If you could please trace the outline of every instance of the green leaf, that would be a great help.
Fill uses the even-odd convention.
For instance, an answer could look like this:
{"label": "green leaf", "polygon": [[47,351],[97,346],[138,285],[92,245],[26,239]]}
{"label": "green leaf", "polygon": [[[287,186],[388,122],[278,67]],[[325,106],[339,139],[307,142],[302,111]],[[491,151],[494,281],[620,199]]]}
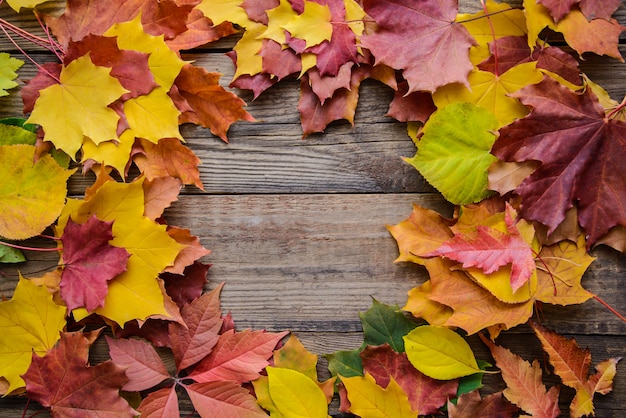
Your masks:
{"label": "green leaf", "polygon": [[440,191],[447,200],[458,205],[464,205],[481,201],[494,193],[487,190],[488,182],[487,168],[498,159],[489,153],[496,138],[495,133],[498,127],[498,122],[495,116],[489,111],[471,103],[455,102],[440,109],[431,117],[424,127],[422,137],[417,144],[418,150],[413,158],[405,160],[417,169],[427,181]]}
{"label": "green leaf", "polygon": [[2,123],[5,121],[0,121],[0,145],[14,145],[21,144],[30,145],[34,146],[36,142],[36,134],[29,130],[24,129],[20,126],[9,124]]}
{"label": "green leaf", "polygon": [[391,346],[393,350],[400,353],[404,351],[404,344],[403,337],[409,332],[419,325],[406,317],[397,305],[392,306],[381,303],[374,299],[372,305],[368,311],[359,314],[362,324],[364,335],[364,340],[363,347],[367,345],[378,346],[387,343]]}
{"label": "green leaf", "polygon": [[24,129],[33,133],[36,133],[38,129],[38,126],[34,124],[29,124],[25,123],[27,118],[9,117],[11,118],[4,118],[0,119],[0,124],[7,125],[16,126]]}
{"label": "green leaf", "polygon": [[[479,372],[460,378],[459,383],[457,390],[457,398],[451,400],[452,403],[456,404],[457,399],[462,395],[473,391],[479,389],[483,387],[483,383],[482,381],[484,374],[483,372]],[[493,365],[485,361],[477,359],[478,366],[481,370],[485,370]]]}
{"label": "green leaf", "polygon": [[16,263],[25,262],[26,259],[21,250],[4,245],[0,244],[0,263]]}
{"label": "green leaf", "polygon": [[10,57],[8,53],[1,52],[0,55],[0,96],[5,96],[9,94],[6,90],[19,86],[14,80],[19,76],[16,72],[24,63],[24,61]]}
{"label": "green leaf", "polygon": [[418,370],[430,377],[441,380],[449,380],[481,372],[470,346],[460,335],[445,327],[427,325],[416,328],[404,337],[407,356],[412,365]]}
{"label": "green leaf", "polygon": [[333,376],[340,375],[346,377],[363,376],[363,370],[362,359],[360,355],[360,349],[353,349],[355,350],[343,351],[337,351],[333,353],[325,355],[325,357],[328,361],[328,368]]}

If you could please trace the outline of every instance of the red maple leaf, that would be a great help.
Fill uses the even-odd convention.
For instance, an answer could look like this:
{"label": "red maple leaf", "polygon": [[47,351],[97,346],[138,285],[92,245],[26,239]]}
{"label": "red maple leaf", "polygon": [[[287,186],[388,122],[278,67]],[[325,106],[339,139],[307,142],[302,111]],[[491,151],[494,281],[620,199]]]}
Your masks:
{"label": "red maple leaf", "polygon": [[580,0],[580,6],[583,13],[589,20],[597,18],[601,18],[607,20],[609,20],[611,17],[622,4],[622,0],[604,0],[600,1],[594,0]]}
{"label": "red maple leaf", "polygon": [[78,42],[70,42],[64,60],[65,67],[72,61],[88,53],[92,62],[96,65],[111,68],[111,76],[117,78],[122,86],[130,92],[122,96],[121,100],[127,100],[131,98],[146,94],[158,86],[148,65],[148,54],[129,50],[120,50],[117,45],[116,38],[92,35],[88,35]]}
{"label": "red maple leaf", "polygon": [[51,409],[53,416],[66,417],[132,417],[137,414],[119,394],[119,391],[128,380],[123,369],[109,360],[92,367],[88,363],[89,346],[94,338],[91,334],[76,333],[62,333],[60,343],[43,357],[35,355],[27,372],[23,376],[26,383],[26,390],[30,398]]}
{"label": "red maple leaf", "polygon": [[547,8],[553,18],[555,22],[557,22],[570,12],[574,5],[580,2],[580,0],[537,0],[537,3],[541,4]]}
{"label": "red maple leaf", "polygon": [[553,80],[547,78],[539,84],[526,87],[512,95],[533,108],[529,115],[503,128],[492,149],[492,153],[504,161],[540,161],[541,165],[515,190],[522,199],[521,214],[524,218],[538,221],[548,227],[551,234],[563,220],[566,213],[576,202],[579,222],[588,236],[588,249],[615,225],[626,225],[626,202],[623,197],[626,193],[626,123],[608,118],[594,93],[589,89],[579,95]]}
{"label": "red maple leaf", "polygon": [[492,418],[512,418],[520,409],[513,405],[504,398],[501,392],[493,393],[482,399],[478,390],[475,390],[460,396],[456,405],[448,401],[448,405],[449,418],[487,417]]}
{"label": "red maple leaf", "polygon": [[536,267],[532,248],[523,238],[516,226],[511,207],[507,204],[505,219],[507,234],[493,228],[481,225],[476,227],[476,234],[457,234],[451,239],[443,244],[436,250],[423,255],[427,257],[442,256],[463,263],[463,268],[474,267],[479,267],[487,274],[493,273],[506,264],[511,264],[511,287],[515,293],[531,276]]}
{"label": "red maple leaf", "polygon": [[416,0],[365,0],[363,3],[366,13],[378,23],[376,33],[362,35],[361,43],[370,50],[376,59],[376,63],[382,63],[401,71],[409,84],[409,92],[420,91],[434,91],[439,87],[453,82],[463,83],[469,87],[467,77],[473,67],[468,56],[469,48],[476,42],[464,26],[455,22],[457,15],[457,0],[428,1]]}
{"label": "red maple leaf", "polygon": [[109,241],[113,239],[112,230],[112,222],[99,221],[94,214],[83,224],[78,224],[69,219],[61,237],[63,245],[63,262],[64,266],[60,284],[60,295],[70,310],[80,307],[84,307],[91,311],[104,304],[104,300],[108,292],[107,282],[126,270],[127,261],[130,255],[124,248],[110,246]]}

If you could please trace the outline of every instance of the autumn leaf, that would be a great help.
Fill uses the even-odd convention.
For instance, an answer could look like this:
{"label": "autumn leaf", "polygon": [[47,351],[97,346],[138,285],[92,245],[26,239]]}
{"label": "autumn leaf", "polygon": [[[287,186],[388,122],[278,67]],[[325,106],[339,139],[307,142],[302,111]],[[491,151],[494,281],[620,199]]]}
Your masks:
{"label": "autumn leaf", "polygon": [[112,222],[104,222],[97,219],[95,215],[82,224],[78,224],[69,219],[60,239],[63,244],[63,254],[61,262],[64,266],[60,284],[60,293],[69,310],[84,306],[88,311],[92,311],[98,307],[103,306],[105,297],[108,291],[107,282],[126,270],[127,261],[130,255],[125,249],[112,246],[108,242],[113,239],[112,230]]}
{"label": "autumn leaf", "polygon": [[292,37],[304,40],[307,48],[320,44],[325,41],[330,41],[333,33],[333,26],[331,23],[331,12],[328,5],[319,4],[313,1],[303,0],[304,10],[299,14],[295,14],[281,27],[289,32]]}
{"label": "autumn leaf", "polygon": [[516,212],[507,204],[505,217],[506,233],[503,233],[496,229],[485,226],[477,226],[476,234],[471,236],[457,235],[436,250],[423,256],[443,256],[462,263],[464,268],[477,266],[481,268],[485,274],[493,273],[506,264],[512,264],[510,277],[511,287],[514,293],[528,281],[536,268],[534,256],[530,243],[525,240],[516,226]]}
{"label": "autumn leaf", "polygon": [[500,43],[500,39],[504,37],[514,36],[525,37],[527,32],[526,23],[526,18],[523,10],[514,8],[510,5],[505,3],[497,3],[492,0],[487,0],[482,10],[473,14],[457,14],[456,21],[464,26],[476,41],[476,44],[470,48],[469,55],[472,64],[476,65],[488,58],[490,54],[489,43]]}
{"label": "autumn leaf", "polygon": [[560,414],[558,403],[559,387],[555,386],[548,391],[542,382],[542,372],[538,361],[534,360],[532,365],[507,349],[496,345],[481,334],[481,339],[489,348],[507,386],[503,393],[507,399],[534,417],[554,418]]}
{"label": "autumn leaf", "polygon": [[198,168],[200,160],[189,148],[184,146],[177,138],[165,138],[158,141],[156,145],[149,141],[140,139],[133,160],[148,180],[153,180],[160,177],[173,177],[178,179],[184,184],[192,184],[204,191]]}
{"label": "autumn leaf", "polygon": [[34,8],[38,5],[44,3],[49,0],[7,0],[7,2],[11,8],[13,8],[16,12],[20,12],[22,8]]}
{"label": "autumn leaf", "polygon": [[179,253],[184,247],[169,236],[166,231],[166,226],[157,224],[143,215],[144,203],[143,178],[127,184],[107,181],[102,185],[86,200],[69,199],[58,222],[58,230],[62,231],[70,217],[74,222],[84,223],[94,214],[102,221],[113,222],[112,230],[114,238],[109,242],[112,246],[124,248],[131,254],[125,271],[109,282],[107,295],[103,306],[91,312],[80,308],[73,311],[75,317],[81,319],[93,312],[112,320],[121,325],[133,319],[144,319],[152,315],[163,315],[171,317],[164,305],[163,293],[157,279],[158,275],[168,266],[172,264]]}
{"label": "autumn leaf", "polygon": [[581,10],[586,17],[590,20],[598,18],[608,20],[610,20],[611,17],[617,10],[621,5],[621,0],[606,0],[601,2],[597,2],[592,0],[580,0],[580,6]]}
{"label": "autumn leaf", "polygon": [[33,360],[28,370],[23,376],[26,383],[26,389],[29,397],[45,406],[51,408],[53,416],[63,417],[68,416],[96,417],[101,416],[134,417],[136,413],[118,393],[127,380],[123,369],[109,360],[94,366],[89,366],[88,361],[89,347],[91,342],[82,332],[75,333],[62,333],[60,343],[43,357],[33,355]]}
{"label": "autumn leaf", "polygon": [[139,391],[149,389],[170,378],[170,375],[155,349],[149,344],[141,340],[135,339],[113,339],[107,336],[106,339],[109,349],[109,354],[113,362],[118,366],[125,369],[125,373],[128,379],[122,388],[124,391]]}
{"label": "autumn leaf", "polygon": [[404,352],[404,336],[419,325],[405,316],[397,306],[384,305],[373,298],[372,305],[368,311],[359,314],[363,329],[364,345],[378,346],[387,343],[397,352]]}
{"label": "autumn leaf", "polygon": [[459,335],[448,328],[428,325],[424,325],[416,328],[404,337],[407,357],[413,366],[419,371],[432,378],[442,380],[450,380],[481,372],[469,344]]}
{"label": "autumn leaf", "polygon": [[6,90],[8,90],[18,86],[18,84],[14,81],[18,75],[16,72],[24,63],[24,62],[18,59],[12,58],[8,53],[2,52],[0,55],[0,97],[5,96],[9,94]]}
{"label": "autumn leaf", "polygon": [[358,376],[354,377],[341,377],[341,381],[345,386],[347,390],[347,395],[351,405],[349,411],[359,416],[371,418],[384,418],[388,417],[401,418],[417,417],[418,412],[412,409],[406,394],[391,376],[389,383],[385,389],[379,386],[370,374],[366,373],[363,377]]}
{"label": "autumn leaf", "polygon": [[498,126],[498,122],[490,112],[469,103],[456,102],[444,107],[433,114],[423,128],[423,135],[417,144],[418,149],[415,156],[405,160],[419,171],[427,181],[439,190],[448,201],[457,204],[465,204],[477,202],[491,195],[491,191],[486,190],[488,182],[486,169],[497,159],[489,153],[495,138],[494,132]]}
{"label": "autumn leaf", "polygon": [[181,123],[192,122],[210,129],[212,133],[227,142],[227,132],[231,124],[239,120],[256,121],[244,108],[245,104],[243,100],[220,86],[218,82],[220,75],[216,73],[210,73],[203,68],[188,65],[184,66],[175,81],[180,93],[192,107],[193,111],[181,114]]}
{"label": "autumn leaf", "polygon": [[25,262],[26,260],[25,256],[20,250],[6,245],[0,244],[0,263],[18,263]]}
{"label": "autumn leaf", "polygon": [[269,365],[268,359],[272,356],[273,351],[277,344],[288,332],[270,333],[262,331],[245,330],[241,332],[231,330],[221,334],[211,353],[198,363],[189,377],[198,382],[204,382],[222,380],[228,380],[242,383],[254,380],[260,376],[259,372]]}
{"label": "autumn leaf", "polygon": [[26,123],[40,124],[45,132],[44,140],[52,142],[56,147],[64,151],[73,158],[82,145],[84,136],[88,137],[96,144],[103,142],[117,139],[117,127],[119,116],[107,106],[129,91],[122,87],[119,81],[110,75],[110,69],[93,65],[88,54],[76,59],[63,68],[60,73],[59,82],[40,91],[33,110]]}
{"label": "autumn leaf", "polygon": [[139,412],[141,412],[141,416],[150,418],[165,417],[173,417],[180,416],[178,397],[174,386],[170,387],[166,387],[150,393],[144,398],[138,408]]}
{"label": "autumn leaf", "polygon": [[[75,170],[65,170],[48,154],[44,155],[33,164],[35,146],[19,144],[17,145],[0,145],[0,161],[11,161],[11,164],[0,164],[0,236],[10,239],[20,240],[32,237],[40,233],[58,217],[64,205],[67,192],[67,180]],[[3,131],[13,137],[20,134],[20,128],[9,132]]]}
{"label": "autumn leaf", "polygon": [[328,416],[328,407],[326,397],[324,393],[315,382],[305,375],[295,370],[285,368],[267,367],[266,369],[268,378],[269,394],[277,410],[286,417],[294,416],[316,418],[324,418]]}
{"label": "autumn leaf", "polygon": [[249,19],[243,7],[244,0],[203,0],[195,7],[199,10],[202,11],[204,15],[210,19],[215,26],[224,22],[231,22],[245,28],[254,23],[254,22]]}
{"label": "autumn leaf", "polygon": [[366,346],[360,354],[362,360],[364,372],[368,373],[374,377],[377,385],[383,388],[387,388],[392,377],[406,394],[413,410],[420,411],[420,415],[438,414],[440,408],[446,404],[447,400],[455,397],[459,384],[458,380],[437,380],[425,375],[412,366],[407,357],[407,353],[396,353],[387,343],[377,347]]}
{"label": "autumn leaf", "polygon": [[528,45],[532,49],[540,39],[539,35],[543,29],[547,27],[563,34],[566,42],[581,56],[585,52],[591,52],[601,55],[607,55],[623,62],[624,60],[618,49],[619,37],[624,28],[615,19],[597,19],[589,20],[579,9],[572,9],[562,20],[555,24],[550,12],[542,5],[533,0],[523,0],[523,6],[527,17],[528,37]]}
{"label": "autumn leaf", "polygon": [[472,68],[468,55],[468,51],[475,41],[464,26],[455,22],[457,11],[457,4],[455,0],[447,0],[439,2],[384,0],[367,0],[363,2],[365,12],[375,20],[378,26],[375,32],[371,34],[365,33],[361,38],[361,43],[373,53],[377,64],[381,63],[402,71],[404,78],[409,82],[409,92],[421,90],[433,92],[440,86],[457,82],[467,85],[467,77]]}
{"label": "autumn leaf", "polygon": [[210,292],[206,293],[183,308],[181,312],[185,325],[174,323],[169,324],[170,338],[178,370],[184,369],[197,363],[204,358],[217,343],[220,338],[218,334],[222,326],[221,311],[219,301],[222,284]]}
{"label": "autumn leaf", "polygon": [[503,397],[502,392],[493,393],[482,398],[477,390],[461,395],[456,404],[448,401],[447,406],[450,418],[492,417],[497,418],[511,418],[520,410],[508,402]]}
{"label": "autumn leaf", "polygon": [[234,382],[226,381],[218,381],[216,382],[197,383],[184,386],[191,400],[194,407],[201,417],[205,418],[209,418],[217,416],[249,418],[262,418],[268,416],[257,404],[255,399],[248,390]]}
{"label": "autumn leaf", "polygon": [[578,94],[549,79],[545,79],[542,83],[524,88],[513,95],[532,108],[531,114],[500,130],[500,136],[493,145],[492,153],[506,162],[536,160],[542,163],[515,191],[522,197],[521,215],[527,219],[536,220],[549,227],[548,233],[554,231],[564,218],[567,210],[576,202],[580,224],[589,236],[588,243],[589,248],[612,227],[618,225],[626,225],[626,208],[618,197],[626,185],[620,169],[624,161],[618,156],[623,154],[626,143],[624,137],[626,130],[623,122],[606,119],[604,110],[591,90]]}
{"label": "autumn leaf", "polygon": [[45,287],[37,286],[21,276],[10,301],[0,301],[0,326],[3,332],[2,343],[0,347],[0,364],[1,376],[8,381],[9,385],[4,395],[24,386],[24,381],[21,376],[29,368],[33,354],[43,355],[54,346],[60,337],[60,332],[65,326],[65,320],[66,308],[54,303],[52,296]]}
{"label": "autumn leaf", "polygon": [[596,366],[597,373],[590,376],[589,371],[591,363],[591,353],[585,349],[581,349],[575,340],[564,337],[532,321],[531,326],[541,343],[544,350],[548,355],[555,372],[562,380],[563,384],[574,389],[576,394],[570,405],[570,412],[572,417],[593,416],[594,412],[593,398],[595,393],[607,394],[612,390],[617,362],[622,358],[611,358],[601,363]]}
{"label": "autumn leaf", "polygon": [[440,108],[455,102],[466,102],[473,103],[490,111],[498,119],[498,127],[504,126],[528,114],[528,109],[515,98],[508,96],[512,93],[528,85],[541,82],[543,78],[542,72],[538,71],[534,62],[519,64],[502,73],[495,73],[477,70],[473,70],[468,77],[469,87],[459,84],[446,85],[438,89],[433,95],[435,105]]}
{"label": "autumn leaf", "polygon": [[167,176],[157,177],[143,182],[144,196],[144,215],[150,219],[155,220],[160,217],[165,209],[169,207],[172,203],[178,200],[178,196],[181,190],[181,181],[175,178]]}

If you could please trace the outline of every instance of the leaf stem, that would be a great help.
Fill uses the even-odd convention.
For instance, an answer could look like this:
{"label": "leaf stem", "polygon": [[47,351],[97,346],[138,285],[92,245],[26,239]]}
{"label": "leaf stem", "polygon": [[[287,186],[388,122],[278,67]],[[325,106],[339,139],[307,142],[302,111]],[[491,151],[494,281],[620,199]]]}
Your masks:
{"label": "leaf stem", "polygon": [[40,248],[23,246],[2,241],[0,241],[0,245],[5,245],[5,246],[17,249],[29,251],[46,252],[55,252],[59,250],[58,248]]}
{"label": "leaf stem", "polygon": [[612,307],[606,302],[598,296],[594,294],[594,298],[612,313],[617,317],[624,322],[626,322],[626,318],[615,309]]}
{"label": "leaf stem", "polygon": [[606,118],[607,120],[612,118],[614,115],[625,107],[626,107],[626,96],[623,101],[614,109],[609,112],[606,116]]}

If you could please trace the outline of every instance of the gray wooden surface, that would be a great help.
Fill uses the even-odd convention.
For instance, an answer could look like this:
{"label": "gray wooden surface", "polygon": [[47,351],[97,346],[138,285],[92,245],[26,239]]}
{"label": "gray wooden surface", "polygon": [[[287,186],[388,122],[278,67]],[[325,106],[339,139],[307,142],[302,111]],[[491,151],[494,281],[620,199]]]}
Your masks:
{"label": "gray wooden surface", "polygon": [[[407,291],[426,279],[426,272],[417,266],[393,263],[398,249],[384,227],[409,217],[413,202],[450,214],[450,206],[400,157],[413,155],[415,150],[404,125],[384,116],[393,93],[381,84],[369,81],[363,84],[354,128],[345,122],[333,123],[324,134],[310,136],[303,140],[296,107],[299,93],[297,81],[283,81],[252,102],[250,93],[238,92],[248,103],[248,111],[260,122],[234,124],[229,133],[230,144],[226,144],[203,128],[182,127],[189,146],[203,161],[200,169],[205,192],[190,186],[166,214],[168,223],[190,229],[212,253],[202,260],[211,264],[209,289],[224,281],[222,309],[231,311],[239,329],[249,327],[293,331],[311,351],[320,354],[359,347],[362,338],[358,312],[369,308],[372,296],[385,303],[404,305]],[[544,325],[573,338],[591,350],[594,364],[609,357],[626,356],[626,325],[593,300],[577,307],[543,307]],[[622,312],[626,310],[625,272],[626,258],[618,252],[601,247],[592,253],[596,258],[582,284]],[[626,93],[626,64],[607,58],[586,56],[581,69],[619,101]],[[620,363],[613,393],[595,398],[597,417],[626,417],[626,366]],[[222,84],[227,85],[235,69],[223,53],[234,41],[226,39],[213,48],[184,56],[209,70],[223,73]],[[538,344],[523,325],[503,334],[499,342],[528,359],[543,358]],[[28,253],[29,262],[18,267],[24,276],[57,263],[54,254]],[[0,117],[21,115],[21,100],[14,90],[9,97],[0,98]],[[16,268],[0,266],[0,295],[10,297],[16,282]],[[22,416],[24,399],[0,398],[0,417]],[[0,17],[35,32],[35,23],[29,14],[16,15],[1,3]],[[79,195],[94,178],[75,174],[70,181],[70,194]],[[475,337],[470,340],[479,358],[491,360],[487,350]],[[496,376],[486,379],[485,394],[504,387]],[[19,72],[22,81],[35,75],[35,67],[28,63]],[[562,404],[565,415],[573,393],[563,387]],[[4,37],[0,37],[0,50],[19,55]],[[464,11],[476,11],[478,0],[461,1]],[[38,61],[51,61],[52,57],[29,48]],[[616,16],[626,24],[626,14],[622,8]],[[105,356],[103,348],[95,358]]]}

